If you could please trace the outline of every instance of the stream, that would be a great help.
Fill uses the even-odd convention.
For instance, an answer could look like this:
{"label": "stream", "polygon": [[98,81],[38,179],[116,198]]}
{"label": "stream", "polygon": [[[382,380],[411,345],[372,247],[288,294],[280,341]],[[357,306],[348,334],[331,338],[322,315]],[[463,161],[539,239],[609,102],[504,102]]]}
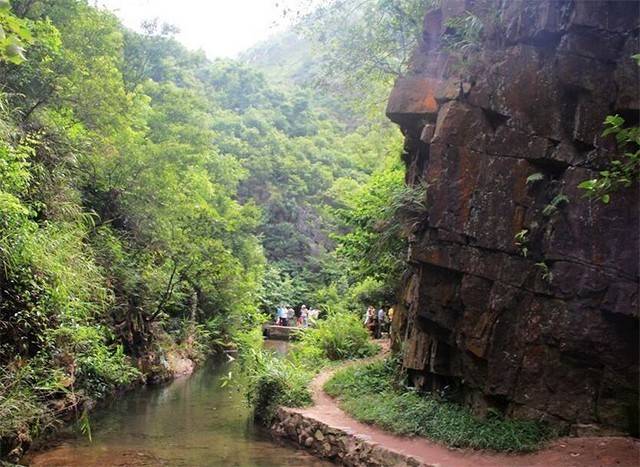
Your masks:
{"label": "stream", "polygon": [[[91,415],[92,443],[85,437],[75,436],[62,439],[53,448],[27,456],[26,462],[31,466],[45,467],[166,466],[328,466],[332,464],[319,460],[304,452],[274,441],[266,431],[252,423],[251,411],[246,403],[243,389],[234,384],[221,387],[222,380],[228,373],[237,371],[237,362],[217,360],[209,362],[189,377],[178,379],[166,385],[143,387],[121,396]],[[275,350],[283,353],[282,343],[274,344]]]}

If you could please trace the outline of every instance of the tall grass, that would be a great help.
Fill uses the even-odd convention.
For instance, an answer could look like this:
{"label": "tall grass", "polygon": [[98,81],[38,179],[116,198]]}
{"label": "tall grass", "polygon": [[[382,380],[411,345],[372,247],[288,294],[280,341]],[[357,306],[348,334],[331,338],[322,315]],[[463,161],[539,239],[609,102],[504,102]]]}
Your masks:
{"label": "tall grass", "polygon": [[45,419],[48,413],[47,409],[43,406],[34,391],[28,389],[24,382],[28,369],[21,369],[14,372],[4,368],[0,368],[0,439],[13,435],[17,428],[29,425],[36,426],[41,421]]}
{"label": "tall grass", "polygon": [[309,385],[314,375],[314,371],[298,365],[291,360],[277,356],[270,352],[260,349],[251,348],[243,352],[242,363],[248,381],[247,392],[247,399],[254,409],[254,419],[268,425],[272,419],[275,410],[278,406],[299,407],[306,406],[312,402],[311,392],[309,390]]}

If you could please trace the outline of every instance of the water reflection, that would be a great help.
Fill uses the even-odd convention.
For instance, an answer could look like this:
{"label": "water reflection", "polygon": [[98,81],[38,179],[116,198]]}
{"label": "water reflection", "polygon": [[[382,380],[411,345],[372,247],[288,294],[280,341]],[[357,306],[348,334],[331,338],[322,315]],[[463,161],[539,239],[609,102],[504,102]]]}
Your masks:
{"label": "water reflection", "polygon": [[[168,466],[326,466],[332,465],[316,459],[301,451],[274,443],[267,433],[254,426],[241,389],[236,386],[221,387],[221,377],[236,370],[237,362],[218,362],[209,364],[192,376],[175,381],[163,387],[143,388],[123,396],[92,416],[93,444],[84,439],[73,439],[51,450],[32,457],[29,465],[50,467],[63,466]],[[276,351],[286,351],[286,343],[275,344]]]}

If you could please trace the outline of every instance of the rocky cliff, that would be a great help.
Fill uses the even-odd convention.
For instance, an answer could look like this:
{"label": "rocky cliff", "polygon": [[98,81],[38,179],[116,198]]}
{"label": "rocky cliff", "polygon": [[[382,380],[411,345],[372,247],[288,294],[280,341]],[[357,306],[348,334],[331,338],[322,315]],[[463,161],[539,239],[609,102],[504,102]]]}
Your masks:
{"label": "rocky cliff", "polygon": [[[639,3],[626,1],[524,0],[442,0],[442,6],[426,14],[422,45],[415,53],[410,73],[397,80],[388,103],[387,116],[402,127],[405,137],[406,182],[411,185],[427,184],[428,208],[423,221],[410,235],[409,270],[404,279],[394,334],[403,343],[404,365],[418,388],[441,390],[463,399],[480,414],[494,409],[508,416],[543,419],[578,432],[638,432],[638,185],[614,194],[609,205],[586,198],[577,184],[598,174],[616,152],[615,142],[601,136],[606,115],[618,113],[630,124],[638,124],[638,67],[630,56],[640,51],[638,40]],[[475,44],[470,26],[483,28]]]}

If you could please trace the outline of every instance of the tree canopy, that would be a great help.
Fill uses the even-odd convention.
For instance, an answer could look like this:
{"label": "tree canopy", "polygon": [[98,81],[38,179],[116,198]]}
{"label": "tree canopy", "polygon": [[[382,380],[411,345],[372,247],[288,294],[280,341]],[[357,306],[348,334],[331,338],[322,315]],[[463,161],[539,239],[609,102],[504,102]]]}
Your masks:
{"label": "tree canopy", "polygon": [[[241,61],[207,59],[203,53],[189,51],[174,39],[175,28],[149,21],[140,33],[126,29],[111,12],[90,5],[87,0],[16,0],[0,3],[0,307],[0,380],[25,375],[17,395],[29,415],[55,392],[73,386],[96,398],[158,366],[167,346],[194,353],[230,344],[239,331],[258,326],[279,302],[332,307],[360,306],[359,300],[388,299],[393,291],[386,279],[398,274],[397,247],[364,265],[374,248],[399,242],[395,229],[388,229],[393,239],[380,233],[379,215],[391,222],[393,215],[382,208],[401,191],[400,133],[381,117],[353,118],[346,109],[355,91],[342,86],[316,88],[317,74],[348,71],[337,66],[344,59],[360,63],[359,76],[389,82],[362,61],[368,36],[347,37],[341,27],[326,30],[333,38],[316,71],[295,81],[273,83],[267,65],[255,66],[249,54]],[[328,25],[344,4],[337,2],[303,23],[312,33]],[[387,27],[396,17],[385,1],[369,4]],[[396,25],[392,37],[378,37],[392,55],[406,25]],[[365,10],[353,17],[358,26],[352,34],[364,34]],[[403,58],[389,55],[389,65],[399,71]]]}

